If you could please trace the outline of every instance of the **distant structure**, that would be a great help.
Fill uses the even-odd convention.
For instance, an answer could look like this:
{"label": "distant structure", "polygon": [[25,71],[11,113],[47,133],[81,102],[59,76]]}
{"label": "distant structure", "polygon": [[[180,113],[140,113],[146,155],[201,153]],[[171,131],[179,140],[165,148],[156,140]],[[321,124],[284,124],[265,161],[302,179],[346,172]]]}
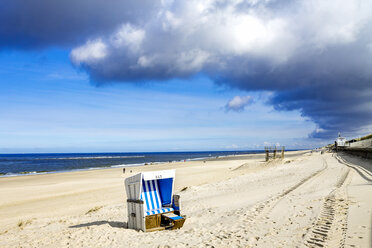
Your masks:
{"label": "distant structure", "polygon": [[338,151],[342,150],[344,152],[354,155],[362,157],[368,159],[372,159],[372,134],[369,134],[359,138],[355,138],[346,141],[339,133],[339,137],[335,140],[335,144],[329,147],[331,149]]}
{"label": "distant structure", "polygon": [[341,149],[345,148],[346,144],[346,139],[340,135],[342,134],[340,133],[339,133],[337,138],[335,142],[335,148],[337,152],[341,147]]}
{"label": "distant structure", "polygon": [[[282,159],[284,159],[284,154],[285,148],[284,146],[280,147],[282,148],[275,146],[271,147],[265,147],[265,151],[266,157],[265,155],[265,160],[268,161],[270,160],[270,156],[271,157],[274,159],[275,159],[279,157]],[[277,154],[278,150],[279,152],[281,149],[281,156],[279,156]],[[271,156],[270,153],[274,154]]]}

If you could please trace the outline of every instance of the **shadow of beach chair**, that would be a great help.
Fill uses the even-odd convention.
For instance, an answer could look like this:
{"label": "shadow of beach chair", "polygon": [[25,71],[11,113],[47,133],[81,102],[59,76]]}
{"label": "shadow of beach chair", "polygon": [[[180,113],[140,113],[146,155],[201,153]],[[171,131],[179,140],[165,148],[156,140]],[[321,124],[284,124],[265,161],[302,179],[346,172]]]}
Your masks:
{"label": "shadow of beach chair", "polygon": [[168,170],[166,171],[161,171],[143,172],[128,178],[125,181],[125,185],[127,194],[128,222],[128,228],[133,229],[147,231],[145,232],[169,229],[173,229],[182,228],[185,218],[180,215],[180,199],[179,195],[173,195],[175,172],[174,170]]}

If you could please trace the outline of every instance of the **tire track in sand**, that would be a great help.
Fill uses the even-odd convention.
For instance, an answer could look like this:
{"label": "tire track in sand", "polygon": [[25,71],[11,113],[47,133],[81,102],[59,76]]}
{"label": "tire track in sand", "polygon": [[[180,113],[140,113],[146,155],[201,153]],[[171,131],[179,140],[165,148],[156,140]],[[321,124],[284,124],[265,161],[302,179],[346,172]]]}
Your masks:
{"label": "tire track in sand", "polygon": [[326,196],[317,219],[305,237],[305,245],[308,247],[344,247],[347,227],[348,209],[348,202],[346,188],[349,180],[347,180],[350,173],[350,168],[348,168],[337,181],[335,185],[335,189],[330,192],[327,197]]}
{"label": "tire track in sand", "polygon": [[293,186],[289,188],[280,194],[269,199],[262,203],[260,203],[256,209],[257,215],[261,215],[261,217],[263,217],[267,216],[276,205],[286,196],[297,189],[301,186],[308,182],[312,179],[314,179],[318,177],[325,172],[325,170],[329,167],[326,161],[322,156],[323,162],[323,167],[320,169],[316,171],[307,177],[303,178],[303,179]]}
{"label": "tire track in sand", "polygon": [[326,160],[322,156],[322,168],[319,169],[313,172],[308,176],[303,178],[294,185],[289,187],[280,193],[273,196],[266,200],[259,202],[249,209],[243,208],[235,210],[226,214],[226,217],[233,216],[242,216],[238,221],[233,224],[235,228],[231,228],[215,231],[217,232],[212,231],[209,233],[217,239],[215,241],[211,240],[207,241],[209,245],[217,246],[222,245],[217,242],[218,241],[222,242],[228,240],[238,240],[241,247],[250,247],[255,245],[260,238],[261,237],[256,236],[252,236],[251,230],[243,227],[250,226],[254,226],[258,227],[268,219],[268,216],[272,210],[280,201],[291,193],[310,181],[314,180],[320,176],[325,172],[328,167]]}
{"label": "tire track in sand", "polygon": [[[249,225],[259,225],[259,221],[264,221],[273,208],[286,196],[300,187],[311,180],[318,177],[325,172],[328,167],[326,160],[322,158],[323,167],[306,177],[301,180],[296,184],[290,187],[281,193],[268,199],[256,204],[255,207],[251,208],[247,213],[247,209],[239,209],[230,215],[235,215],[244,216],[243,221],[245,223],[249,222]],[[227,235],[230,238],[234,236],[239,239],[248,231],[244,231],[242,234],[241,231],[235,233],[230,231],[220,232],[220,233],[215,236],[218,238],[226,238]],[[252,239],[249,243],[252,245]]]}

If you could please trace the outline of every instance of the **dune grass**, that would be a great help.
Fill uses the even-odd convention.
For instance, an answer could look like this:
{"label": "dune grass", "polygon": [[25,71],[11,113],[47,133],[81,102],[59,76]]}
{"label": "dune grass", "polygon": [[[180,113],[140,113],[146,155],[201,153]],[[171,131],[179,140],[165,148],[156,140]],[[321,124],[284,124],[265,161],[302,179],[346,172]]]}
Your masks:
{"label": "dune grass", "polygon": [[92,208],[85,213],[85,214],[89,214],[97,211],[101,209],[102,208],[104,207],[102,206],[96,206]]}

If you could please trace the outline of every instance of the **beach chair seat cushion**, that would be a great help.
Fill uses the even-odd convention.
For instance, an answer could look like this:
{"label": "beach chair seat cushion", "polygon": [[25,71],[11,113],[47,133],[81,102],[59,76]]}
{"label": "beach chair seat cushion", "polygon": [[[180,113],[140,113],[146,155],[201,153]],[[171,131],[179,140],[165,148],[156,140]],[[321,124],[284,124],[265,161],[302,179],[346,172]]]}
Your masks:
{"label": "beach chair seat cushion", "polygon": [[176,220],[185,219],[183,217],[179,216],[172,216],[170,217],[168,218],[175,221]]}
{"label": "beach chair seat cushion", "polygon": [[172,208],[159,208],[161,209],[157,209],[146,211],[145,212],[145,216],[164,213],[170,212],[175,210]]}
{"label": "beach chair seat cushion", "polygon": [[170,228],[168,229],[178,229],[182,227],[185,221],[185,218],[183,216],[179,216],[173,213],[165,213],[167,214],[162,214],[162,218],[163,217],[167,220],[169,220],[170,224]]}

